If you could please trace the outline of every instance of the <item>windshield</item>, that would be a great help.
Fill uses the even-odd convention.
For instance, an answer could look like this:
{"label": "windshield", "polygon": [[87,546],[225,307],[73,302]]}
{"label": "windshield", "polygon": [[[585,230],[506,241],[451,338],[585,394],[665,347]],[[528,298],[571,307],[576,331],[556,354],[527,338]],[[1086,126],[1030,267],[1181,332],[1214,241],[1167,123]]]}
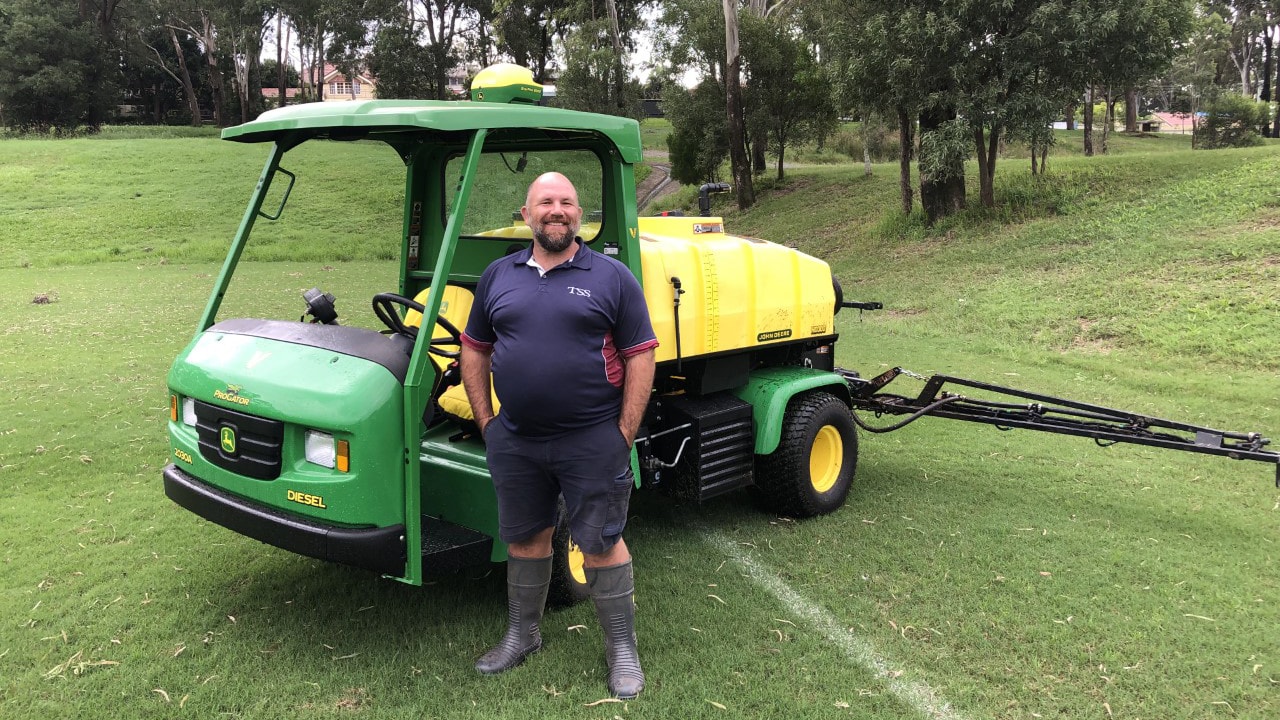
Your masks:
{"label": "windshield", "polygon": [[[480,159],[472,191],[462,223],[461,237],[507,241],[531,239],[531,235],[521,216],[520,210],[531,182],[543,173],[553,171],[563,173],[575,184],[583,214],[583,221],[579,236],[588,243],[598,237],[601,221],[603,169],[600,160],[593,152],[586,150],[559,150],[497,153],[484,153]],[[462,173],[463,155],[450,159],[445,170],[446,208],[451,206],[456,192],[456,180]]]}
{"label": "windshield", "polygon": [[[370,308],[371,298],[377,293],[397,290],[403,214],[405,166],[398,154],[383,142],[339,142],[315,141],[288,150],[280,165],[297,176],[285,203],[283,193],[291,185],[288,176],[278,172],[263,205],[264,216],[258,217],[218,313],[218,319],[241,317],[298,320],[306,308],[302,293],[314,287],[335,295],[340,324],[383,329]],[[226,243],[225,238],[208,233],[211,242]],[[228,213],[232,224],[239,214]],[[216,268],[204,273],[216,277]]]}

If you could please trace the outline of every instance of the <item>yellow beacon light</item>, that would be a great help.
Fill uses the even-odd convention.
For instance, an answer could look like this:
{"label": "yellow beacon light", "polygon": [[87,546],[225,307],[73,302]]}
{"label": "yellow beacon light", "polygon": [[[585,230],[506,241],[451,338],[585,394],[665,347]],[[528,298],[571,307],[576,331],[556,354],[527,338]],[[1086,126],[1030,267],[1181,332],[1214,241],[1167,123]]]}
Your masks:
{"label": "yellow beacon light", "polygon": [[543,86],[535,82],[531,70],[522,66],[508,63],[500,63],[485,68],[476,75],[472,82],[470,94],[472,100],[478,102],[535,104],[542,98]]}

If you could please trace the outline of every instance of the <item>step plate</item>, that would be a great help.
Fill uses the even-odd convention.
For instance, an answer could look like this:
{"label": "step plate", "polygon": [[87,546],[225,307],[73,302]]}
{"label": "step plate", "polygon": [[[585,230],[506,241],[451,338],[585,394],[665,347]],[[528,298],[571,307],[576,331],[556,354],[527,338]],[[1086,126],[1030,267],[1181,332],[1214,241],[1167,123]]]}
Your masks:
{"label": "step plate", "polygon": [[484,565],[490,562],[493,539],[487,535],[435,517],[423,515],[421,519],[422,525],[422,538],[421,547],[424,575],[436,575],[452,573],[462,569]]}

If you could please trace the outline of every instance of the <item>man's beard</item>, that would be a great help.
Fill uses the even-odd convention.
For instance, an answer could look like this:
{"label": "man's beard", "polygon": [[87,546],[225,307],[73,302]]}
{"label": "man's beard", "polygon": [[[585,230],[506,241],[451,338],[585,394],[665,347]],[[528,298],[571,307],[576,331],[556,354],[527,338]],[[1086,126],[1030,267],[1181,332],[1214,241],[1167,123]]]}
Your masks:
{"label": "man's beard", "polygon": [[577,229],[570,227],[566,227],[564,234],[560,238],[553,237],[542,229],[535,230],[533,234],[535,241],[548,253],[556,254],[564,251],[570,247],[573,243],[575,238]]}

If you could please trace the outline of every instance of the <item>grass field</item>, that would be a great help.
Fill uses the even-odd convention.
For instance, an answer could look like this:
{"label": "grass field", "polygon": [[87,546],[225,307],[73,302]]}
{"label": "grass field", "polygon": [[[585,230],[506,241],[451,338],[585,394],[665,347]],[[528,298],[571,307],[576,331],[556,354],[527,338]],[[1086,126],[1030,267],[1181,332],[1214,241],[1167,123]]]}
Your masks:
{"label": "grass field", "polygon": [[[650,685],[639,701],[605,704],[600,633],[589,605],[548,615],[545,651],[504,677],[480,678],[470,664],[503,630],[502,573],[476,570],[418,589],[278,551],[198,519],[165,499],[158,476],[167,456],[165,372],[193,330],[266,151],[200,137],[0,141],[0,373],[6,389],[0,423],[0,717],[7,718],[411,718],[1147,718],[1280,717],[1280,496],[1271,467],[1126,445],[1102,449],[1082,440],[925,419],[892,435],[863,435],[858,480],[844,510],[800,523],[760,512],[744,493],[685,508],[639,493],[627,530],[637,565],[640,642]],[[972,211],[932,229],[896,216],[897,166],[797,168],[747,213],[723,208],[730,230],[795,245],[832,263],[848,298],[884,301],[883,313],[841,313],[838,364],[870,373],[898,364],[923,373],[946,372],[1233,430],[1280,433],[1280,147],[1191,153],[1183,138],[1117,138],[1115,157],[1079,158],[1065,140],[1045,179],[1033,180],[1020,160],[1007,160],[998,173],[999,212]],[[300,290],[319,284],[337,294],[344,316],[365,314],[369,288],[391,288],[399,208],[373,182],[399,161],[374,145],[318,145],[285,165],[304,178],[289,205],[296,227],[250,255],[236,279],[238,311],[297,317]]]}

